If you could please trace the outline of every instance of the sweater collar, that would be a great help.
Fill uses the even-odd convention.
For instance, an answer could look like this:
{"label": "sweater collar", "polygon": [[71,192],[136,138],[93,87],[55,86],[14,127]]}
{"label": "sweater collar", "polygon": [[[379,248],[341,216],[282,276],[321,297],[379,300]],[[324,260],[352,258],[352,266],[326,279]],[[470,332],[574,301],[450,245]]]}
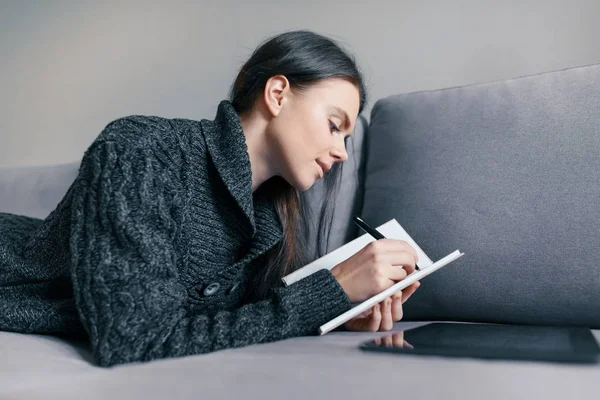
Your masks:
{"label": "sweater collar", "polygon": [[251,227],[251,236],[259,233],[272,244],[278,241],[282,234],[282,228],[272,200],[260,194],[260,190],[252,193],[252,175],[251,166],[246,139],[239,116],[232,103],[227,100],[223,100],[219,103],[216,115],[213,121],[205,119],[201,120],[203,132],[206,142],[208,151],[221,179],[243,212]]}

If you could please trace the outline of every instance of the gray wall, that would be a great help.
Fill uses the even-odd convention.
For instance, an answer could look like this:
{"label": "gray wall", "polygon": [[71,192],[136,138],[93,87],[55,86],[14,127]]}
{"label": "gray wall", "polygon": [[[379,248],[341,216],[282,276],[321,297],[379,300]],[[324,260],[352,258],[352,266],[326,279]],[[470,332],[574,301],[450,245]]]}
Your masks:
{"label": "gray wall", "polygon": [[218,102],[225,97],[238,69],[260,41],[283,30],[307,28],[340,40],[355,54],[366,76],[371,98],[366,114],[377,99],[395,93],[433,89],[508,78],[600,62],[600,0],[470,1],[466,0],[406,1],[377,0],[365,1],[322,0],[318,1],[168,1],[159,2],[145,1],[8,1],[0,1],[0,165],[49,164],[79,160],[87,147],[109,121],[125,115],[140,114],[197,119],[213,118]]}

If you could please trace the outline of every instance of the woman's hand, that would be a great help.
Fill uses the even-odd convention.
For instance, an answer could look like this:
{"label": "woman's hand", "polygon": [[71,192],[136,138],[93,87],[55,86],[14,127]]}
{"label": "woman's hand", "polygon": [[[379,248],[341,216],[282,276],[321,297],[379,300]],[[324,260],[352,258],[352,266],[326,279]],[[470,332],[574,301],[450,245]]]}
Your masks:
{"label": "woman's hand", "polygon": [[344,326],[347,330],[358,331],[388,331],[392,329],[393,323],[401,320],[403,316],[403,310],[402,306],[420,285],[419,280],[404,289],[396,293],[370,309],[362,313],[345,323]]}
{"label": "woman's hand", "polygon": [[361,302],[387,289],[405,278],[413,272],[418,261],[418,256],[416,252],[406,241],[393,239],[379,239],[370,242],[356,253],[331,269],[331,272],[347,295],[352,303]]}

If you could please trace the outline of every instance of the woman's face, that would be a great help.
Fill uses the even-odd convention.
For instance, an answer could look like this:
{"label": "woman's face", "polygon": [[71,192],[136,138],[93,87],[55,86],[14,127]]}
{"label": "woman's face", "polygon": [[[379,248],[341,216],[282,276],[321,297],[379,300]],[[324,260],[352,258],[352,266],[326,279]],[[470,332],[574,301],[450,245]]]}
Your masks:
{"label": "woman's face", "polygon": [[359,92],[356,86],[343,79],[333,78],[322,81],[305,92],[300,93],[285,91],[280,112],[269,124],[269,136],[275,147],[275,151],[279,161],[279,174],[298,190],[303,191],[308,189],[330,169],[333,163],[346,161],[348,157],[344,138],[353,132],[359,109]]}

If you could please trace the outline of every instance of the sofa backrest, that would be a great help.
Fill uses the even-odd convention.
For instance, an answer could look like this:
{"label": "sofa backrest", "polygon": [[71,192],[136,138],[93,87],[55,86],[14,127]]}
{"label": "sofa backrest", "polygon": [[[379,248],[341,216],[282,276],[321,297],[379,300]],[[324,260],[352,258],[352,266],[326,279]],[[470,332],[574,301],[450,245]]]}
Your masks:
{"label": "sofa backrest", "polygon": [[499,81],[439,90],[394,95],[377,101],[372,110],[367,141],[365,186],[362,218],[376,226],[395,217],[433,261],[457,249],[465,253],[463,257],[424,279],[420,288],[405,306],[405,318],[515,323],[562,324],[600,326],[600,107],[600,64]]}
{"label": "sofa backrest", "polygon": [[56,207],[65,194],[77,175],[80,161],[61,164],[41,166],[0,166],[0,212],[10,213],[43,219]]}

